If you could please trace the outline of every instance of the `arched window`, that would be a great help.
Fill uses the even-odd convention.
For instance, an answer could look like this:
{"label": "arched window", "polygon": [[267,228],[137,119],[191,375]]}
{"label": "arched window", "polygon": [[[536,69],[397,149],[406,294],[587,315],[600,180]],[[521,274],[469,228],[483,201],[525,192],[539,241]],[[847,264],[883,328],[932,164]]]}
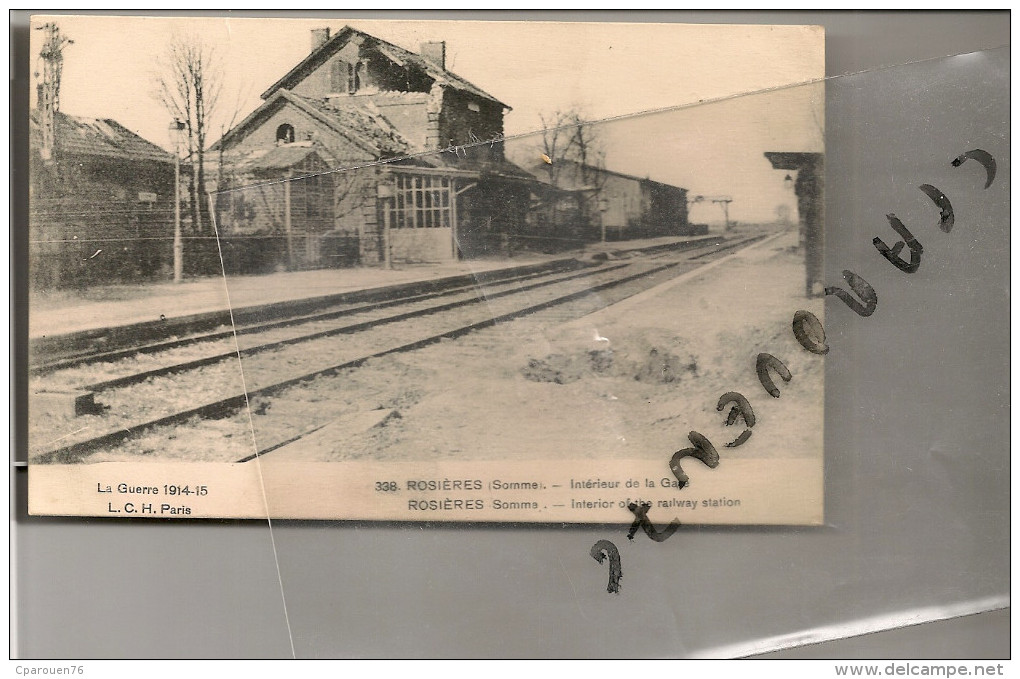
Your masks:
{"label": "arched window", "polygon": [[292,125],[284,123],[279,126],[276,131],[276,140],[277,144],[287,144],[295,142],[295,131]]}

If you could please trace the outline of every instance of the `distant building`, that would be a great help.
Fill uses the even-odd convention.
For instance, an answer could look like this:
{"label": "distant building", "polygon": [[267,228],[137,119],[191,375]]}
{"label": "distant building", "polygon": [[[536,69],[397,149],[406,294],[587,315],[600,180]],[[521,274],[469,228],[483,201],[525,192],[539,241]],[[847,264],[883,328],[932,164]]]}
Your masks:
{"label": "distant building", "polygon": [[83,286],[147,279],[172,266],[174,156],[110,119],[83,118],[52,111],[52,146],[42,140],[43,111],[36,109],[30,113],[30,245],[30,274],[34,286]]}
{"label": "distant building", "polygon": [[[217,221],[224,237],[282,239],[290,244],[277,254],[280,263],[295,268],[330,266],[355,260],[374,265],[389,258],[398,261],[441,261],[488,252],[524,224],[533,177],[504,158],[502,143],[470,144],[503,139],[503,115],[510,107],[445,68],[445,43],[425,43],[417,54],[347,26],[331,37],[328,29],[312,30],[312,52],[262,94],[264,102],[212,147],[224,155],[219,189],[260,185],[219,195]],[[289,192],[267,180],[306,176],[323,168],[368,166],[289,182]],[[410,156],[419,157],[378,165],[377,161]]]}
{"label": "distant building", "polygon": [[535,175],[553,185],[559,191],[547,194],[545,208],[537,210],[532,218],[532,230],[551,229],[567,229],[583,240],[600,240],[603,227],[608,240],[690,235],[695,232],[688,220],[687,189],[644,178],[567,160],[553,160],[554,168],[548,163],[538,163],[528,168]]}

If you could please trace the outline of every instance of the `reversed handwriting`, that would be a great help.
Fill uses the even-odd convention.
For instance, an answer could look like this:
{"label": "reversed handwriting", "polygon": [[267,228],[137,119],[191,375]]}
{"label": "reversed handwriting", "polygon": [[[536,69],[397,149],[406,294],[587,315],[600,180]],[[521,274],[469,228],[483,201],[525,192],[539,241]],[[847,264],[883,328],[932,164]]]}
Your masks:
{"label": "reversed handwriting", "polygon": [[927,195],[935,204],[940,210],[940,218],[939,227],[943,232],[948,233],[951,231],[955,222],[955,215],[951,203],[948,198],[940,189],[928,184],[922,184],[918,188]]}
{"label": "reversed handwriting", "polygon": [[756,359],[756,372],[760,382],[765,390],[776,399],[780,397],[780,391],[774,382],[769,371],[770,369],[776,372],[784,382],[790,382],[792,378],[792,374],[784,363],[774,356],[768,353],[759,353]]}
{"label": "reversed handwriting", "polygon": [[647,516],[647,513],[652,506],[650,502],[632,503],[628,504],[628,508],[636,517],[629,530],[627,536],[629,540],[633,540],[636,533],[639,528],[643,529],[649,538],[656,542],[663,542],[673,535],[679,528],[681,524],[678,518],[674,518],[672,522],[661,532],[656,530]]}
{"label": "reversed handwriting", "polygon": [[996,176],[997,166],[995,159],[991,154],[981,149],[976,149],[963,153],[951,162],[952,167],[959,167],[968,160],[972,159],[983,165],[986,171],[986,182],[984,186],[985,189],[989,188]]}
{"label": "reversed handwriting", "polygon": [[857,314],[863,317],[871,316],[877,308],[878,298],[876,291],[865,279],[854,272],[849,270],[844,270],[842,274],[852,290],[862,299],[860,303],[843,289],[835,287],[826,287],[824,291],[825,295],[835,295]]}
{"label": "reversed handwriting", "polygon": [[744,431],[732,442],[725,444],[726,447],[738,447],[747,441],[752,434],[751,429],[755,423],[755,417],[753,409],[747,399],[738,392],[727,392],[721,396],[717,404],[717,411],[722,411],[729,403],[735,403],[726,420],[726,425],[731,426],[735,423],[738,417],[742,417],[746,426]]}
{"label": "reversed handwriting", "polygon": [[715,448],[709,440],[701,434],[692,430],[687,436],[694,447],[682,449],[675,452],[672,457],[669,466],[681,489],[689,483],[689,478],[680,465],[680,460],[686,457],[693,457],[701,461],[707,466],[714,469],[719,463],[719,455]]}
{"label": "reversed handwriting", "polygon": [[596,542],[592,547],[589,554],[601,565],[604,561],[607,555],[609,559],[609,578],[607,588],[607,593],[612,593],[619,594],[620,588],[620,580],[622,577],[621,558],[617,547],[610,541],[603,539]]}
{"label": "reversed handwriting", "polygon": [[[906,226],[893,214],[888,214],[887,218],[891,226],[903,240],[899,241],[891,248],[879,237],[873,238],[873,244],[882,256],[904,273],[915,273],[920,265],[923,248]],[[910,251],[910,261],[904,260],[898,255],[905,245]]]}
{"label": "reversed handwriting", "polygon": [[823,355],[828,353],[829,349],[826,340],[824,328],[817,316],[807,310],[797,310],[794,315],[792,326],[795,337],[802,347],[812,353]]}

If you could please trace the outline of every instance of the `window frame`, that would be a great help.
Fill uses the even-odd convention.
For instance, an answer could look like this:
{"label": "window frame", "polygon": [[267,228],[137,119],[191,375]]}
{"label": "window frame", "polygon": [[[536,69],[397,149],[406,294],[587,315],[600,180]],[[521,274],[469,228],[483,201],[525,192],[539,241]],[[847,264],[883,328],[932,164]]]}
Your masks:
{"label": "window frame", "polygon": [[[296,130],[292,124],[284,122],[279,125],[276,130],[276,145],[294,143],[296,139]],[[285,135],[281,136],[281,131],[283,131]],[[287,137],[287,133],[289,130],[289,140]]]}
{"label": "window frame", "polygon": [[422,174],[402,174],[395,174],[394,195],[388,206],[390,229],[411,229],[452,228],[453,220],[453,183],[451,178],[447,176]]}

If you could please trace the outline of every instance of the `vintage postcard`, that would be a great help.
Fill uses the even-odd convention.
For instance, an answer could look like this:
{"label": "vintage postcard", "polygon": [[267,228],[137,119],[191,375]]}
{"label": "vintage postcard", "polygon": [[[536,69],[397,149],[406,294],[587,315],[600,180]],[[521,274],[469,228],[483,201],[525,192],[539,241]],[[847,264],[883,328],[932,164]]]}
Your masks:
{"label": "vintage postcard", "polygon": [[33,514],[153,519],[234,517],[476,522],[631,523],[635,518],[708,524],[817,524],[823,522],[824,335],[822,265],[824,178],[824,33],[810,26],[37,16],[33,18],[33,99],[30,116],[29,508]]}

